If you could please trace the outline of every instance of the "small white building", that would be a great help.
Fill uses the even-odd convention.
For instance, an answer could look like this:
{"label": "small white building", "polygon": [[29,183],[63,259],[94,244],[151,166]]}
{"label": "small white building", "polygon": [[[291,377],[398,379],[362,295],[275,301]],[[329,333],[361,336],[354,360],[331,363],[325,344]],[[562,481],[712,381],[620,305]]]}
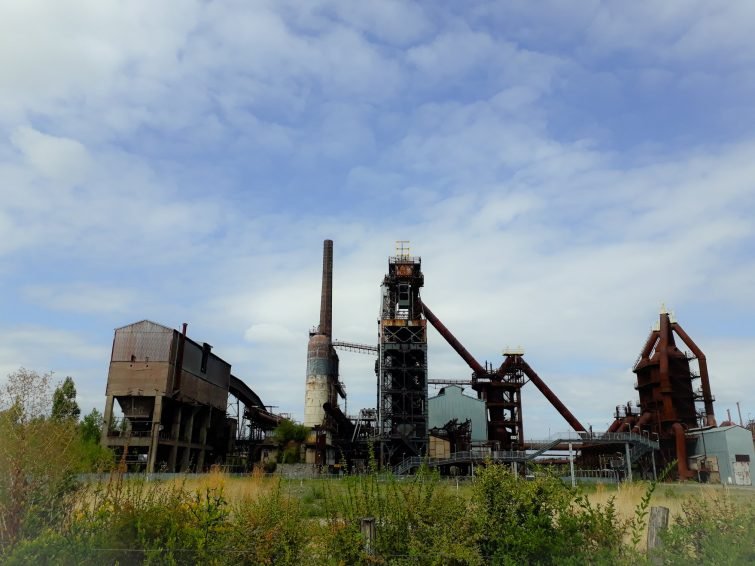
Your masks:
{"label": "small white building", "polygon": [[695,445],[688,459],[688,465],[691,470],[697,472],[700,481],[733,485],[752,486],[752,466],[755,459],[755,450],[751,431],[736,425],[729,426],[693,429],[688,432],[687,437]]}

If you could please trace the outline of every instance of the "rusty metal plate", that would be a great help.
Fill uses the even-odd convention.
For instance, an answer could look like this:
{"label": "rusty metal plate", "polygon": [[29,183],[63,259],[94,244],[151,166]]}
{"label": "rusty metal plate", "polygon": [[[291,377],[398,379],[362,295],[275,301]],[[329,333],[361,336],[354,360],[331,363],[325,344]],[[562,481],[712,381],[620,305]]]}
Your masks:
{"label": "rusty metal plate", "polygon": [[406,264],[399,264],[396,268],[396,272],[397,276],[404,277],[413,277],[414,266]]}

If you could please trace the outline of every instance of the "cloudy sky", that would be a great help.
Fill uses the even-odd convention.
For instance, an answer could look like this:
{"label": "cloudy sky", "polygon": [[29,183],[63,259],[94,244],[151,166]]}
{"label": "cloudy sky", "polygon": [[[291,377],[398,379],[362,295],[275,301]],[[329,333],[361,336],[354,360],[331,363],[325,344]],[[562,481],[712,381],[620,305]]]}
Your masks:
{"label": "cloudy sky", "polygon": [[[102,407],[114,328],[146,318],[176,328],[188,321],[190,337],[207,342],[271,405],[302,418],[308,329],[318,321],[322,239],[335,240],[334,335],[343,340],[375,344],[380,282],[397,239],[409,240],[426,273],[423,299],[478,359],[499,363],[505,345],[525,347],[527,360],[583,423],[605,429],[616,405],[636,398],[631,367],[664,302],[708,356],[719,421],[740,401],[744,418],[755,417],[755,34],[755,4],[749,1],[581,2],[294,1],[8,0],[0,7],[0,376],[20,367],[75,377],[83,410]],[[372,357],[341,353],[349,413],[376,403]],[[525,437],[539,437],[568,427],[531,384],[524,389]],[[471,372],[432,329],[429,336],[431,377],[464,378]]]}

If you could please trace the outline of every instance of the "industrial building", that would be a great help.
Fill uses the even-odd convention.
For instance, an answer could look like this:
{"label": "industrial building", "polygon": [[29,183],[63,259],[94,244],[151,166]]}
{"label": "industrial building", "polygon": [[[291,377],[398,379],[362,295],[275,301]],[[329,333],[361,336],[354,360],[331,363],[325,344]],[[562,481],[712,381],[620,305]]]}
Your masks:
{"label": "industrial building", "polygon": [[488,440],[485,401],[463,394],[464,389],[457,385],[448,385],[439,390],[438,395],[428,398],[428,420],[430,430],[441,429],[453,420],[463,423],[469,421],[469,434],[470,442],[479,443],[484,443]]}
{"label": "industrial building", "polygon": [[[613,423],[607,432],[633,432],[639,434],[646,434],[659,440],[661,465],[677,460],[677,474],[680,479],[692,478],[695,474],[688,467],[688,455],[691,454],[687,431],[702,426],[716,427],[716,423],[713,406],[714,398],[711,392],[706,356],[676,320],[663,307],[658,322],[649,335],[633,367],[633,371],[637,376],[635,387],[639,395],[639,403],[617,406]],[[677,346],[675,335],[690,349],[683,351]]]}
{"label": "industrial building", "polygon": [[[254,458],[254,447],[264,438],[264,431],[274,428],[281,419],[266,409],[261,400],[246,384],[231,373],[231,364],[214,354],[210,344],[195,342],[186,335],[187,325],[183,325],[183,332],[146,320],[115,329],[107,383],[102,444],[114,450],[119,461],[132,469],[150,472],[201,470],[213,464],[223,464],[232,456],[249,466]],[[244,411],[236,414],[234,418],[227,416],[229,394],[244,406]],[[117,408],[123,417],[115,418]]]}
{"label": "industrial building", "polygon": [[439,390],[438,395],[428,398],[428,414],[429,440],[428,455],[430,459],[449,458],[454,454],[470,450],[473,445],[478,446],[484,445],[487,440],[487,421],[484,401],[463,394],[463,388],[457,385],[448,385]]}
{"label": "industrial building", "polygon": [[378,387],[378,433],[380,437],[380,460],[384,463],[396,463],[400,454],[418,457],[427,454],[428,433],[427,412],[428,387],[427,378],[427,330],[420,298],[420,290],[424,283],[420,257],[411,256],[405,242],[399,242],[395,256],[389,258],[388,271],[382,283],[382,301],[378,330],[378,357],[376,367]]}
{"label": "industrial building", "polygon": [[745,428],[734,425],[689,430],[687,437],[691,442],[691,454],[688,458],[688,467],[700,482],[719,483],[727,485],[752,486],[751,466],[755,459],[755,451],[751,432]]}
{"label": "industrial building", "polygon": [[[621,466],[621,476],[632,478],[634,468],[643,477],[656,477],[658,466],[677,460],[677,478],[693,478],[697,472],[698,445],[694,431],[702,426],[717,431],[705,354],[664,308],[658,322],[645,343],[633,367],[639,400],[616,406],[613,423],[605,433],[586,429],[525,359],[522,348],[505,349],[500,367],[489,363],[480,364],[424,302],[419,293],[425,283],[421,257],[410,255],[407,241],[398,241],[395,255],[388,257],[388,270],[382,282],[377,346],[332,340],[330,312],[332,305],[332,240],[325,241],[320,326],[310,333],[305,409],[306,423],[315,429],[311,445],[313,455],[319,450],[325,456],[313,456],[313,461],[328,462],[333,452],[339,451],[349,459],[363,459],[367,442],[377,447],[380,466],[391,466],[396,473],[410,472],[429,456],[428,464],[444,470],[452,467],[467,469],[483,459],[525,465],[554,451],[574,453],[584,466]],[[377,407],[362,409],[357,417],[347,417],[337,405],[338,393],[345,395],[338,373],[337,349],[376,356]],[[524,440],[522,389],[531,382],[558,412],[575,432],[540,441]],[[442,380],[430,378],[427,354],[427,327],[429,322],[469,366],[471,377]],[[447,386],[439,395],[428,397],[429,384]],[[461,387],[470,387],[477,395],[477,400],[462,394]],[[677,339],[688,347],[684,351],[677,346]]]}

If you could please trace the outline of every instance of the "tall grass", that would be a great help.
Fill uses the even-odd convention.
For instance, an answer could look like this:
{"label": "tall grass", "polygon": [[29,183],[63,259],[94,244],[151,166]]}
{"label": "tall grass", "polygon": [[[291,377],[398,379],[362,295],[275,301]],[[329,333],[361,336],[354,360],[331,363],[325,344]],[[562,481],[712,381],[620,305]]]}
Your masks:
{"label": "tall grass", "polygon": [[[640,500],[651,504],[647,484],[623,484],[616,488],[599,486],[590,492],[571,489],[547,474],[530,481],[519,480],[500,466],[481,467],[474,483],[459,490],[424,468],[413,478],[399,478],[376,472],[335,481],[274,479],[258,473],[243,477],[230,477],[219,472],[164,481],[128,480],[115,473],[108,481],[91,483],[62,494],[57,506],[66,512],[20,539],[0,557],[0,562],[11,564],[368,564],[632,564],[645,560],[641,546],[631,539],[633,521],[646,528]],[[679,556],[700,563],[726,563],[730,556],[749,559],[752,555],[734,550],[752,541],[755,518],[751,505],[738,503],[734,495],[710,488],[689,489],[661,486],[652,494],[652,504],[670,507],[673,522],[662,559],[673,565]],[[369,548],[360,528],[362,518],[374,518],[377,533]]]}

